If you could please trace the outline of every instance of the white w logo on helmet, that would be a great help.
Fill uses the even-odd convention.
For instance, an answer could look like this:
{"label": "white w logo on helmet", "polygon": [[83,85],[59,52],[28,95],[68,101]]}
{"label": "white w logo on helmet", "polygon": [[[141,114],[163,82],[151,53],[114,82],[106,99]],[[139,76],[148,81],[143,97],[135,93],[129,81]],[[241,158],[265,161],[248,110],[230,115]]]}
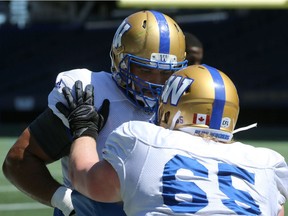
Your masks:
{"label": "white w logo on helmet", "polygon": [[165,104],[167,103],[169,98],[170,98],[170,104],[176,106],[181,97],[186,90],[186,89],[190,87],[194,80],[187,77],[178,76],[174,76],[172,75],[167,81],[167,83],[165,84],[163,92],[161,98],[163,103]]}

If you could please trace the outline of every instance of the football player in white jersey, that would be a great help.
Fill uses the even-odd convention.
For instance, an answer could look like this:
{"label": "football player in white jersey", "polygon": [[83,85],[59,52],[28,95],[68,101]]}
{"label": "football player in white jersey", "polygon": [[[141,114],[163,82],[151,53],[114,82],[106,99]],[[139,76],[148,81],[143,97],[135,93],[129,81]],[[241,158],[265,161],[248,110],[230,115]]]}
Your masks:
{"label": "football player in white jersey", "polygon": [[[265,148],[257,148],[250,145],[232,140],[239,112],[239,102],[237,90],[232,81],[222,72],[208,65],[194,65],[181,70],[173,74],[168,80],[162,93],[158,121],[160,126],[141,121],[131,121],[123,124],[112,132],[106,142],[103,154],[103,159],[99,159],[94,147],[98,145],[91,136],[81,136],[74,141],[71,148],[70,162],[72,182],[75,189],[98,201],[111,202],[124,201],[124,210],[128,216],[175,215],[256,215],[275,216],[284,214],[283,205],[288,197],[288,168],[284,158],[278,152]],[[93,124],[97,125],[97,119],[102,115],[95,112],[96,118],[86,118],[83,125]],[[81,103],[72,109],[76,117]],[[78,126],[77,120],[69,124]],[[85,94],[89,95],[89,90],[85,89]],[[89,106],[93,107],[91,99]],[[96,127],[94,134],[98,131]]]}
{"label": "football player in white jersey", "polygon": [[[188,65],[185,59],[185,37],[181,29],[175,21],[163,13],[155,11],[140,11],[129,16],[124,20],[115,33],[111,49],[112,73],[102,71],[97,73],[84,69],[77,69],[60,73],[56,79],[56,85],[49,95],[48,100],[48,108],[26,128],[8,153],[3,165],[3,171],[5,175],[17,188],[36,200],[44,204],[55,207],[55,215],[73,215],[73,206],[71,200],[71,182],[67,173],[69,152],[72,141],[67,118],[59,112],[55,106],[57,102],[66,102],[61,89],[65,87],[73,90],[75,95],[75,82],[80,80],[84,87],[92,83],[95,87],[95,107],[99,108],[105,98],[110,100],[110,110],[109,117],[105,126],[97,138],[99,157],[102,158],[101,151],[109,133],[124,122],[131,120],[153,121],[152,117],[157,109],[157,101],[166,80],[176,71]],[[77,215],[91,215],[120,216],[125,215],[122,205],[114,204],[98,203],[87,198],[73,190],[72,199]],[[61,159],[64,181],[64,185],[54,180],[45,165]]]}

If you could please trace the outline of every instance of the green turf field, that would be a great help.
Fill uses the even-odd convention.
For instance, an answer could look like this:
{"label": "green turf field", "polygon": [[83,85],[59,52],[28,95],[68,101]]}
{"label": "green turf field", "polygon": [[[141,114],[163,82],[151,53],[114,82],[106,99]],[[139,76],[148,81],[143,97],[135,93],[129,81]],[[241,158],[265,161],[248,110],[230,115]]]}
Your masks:
{"label": "green turf field", "polygon": [[[52,215],[52,208],[47,207],[36,202],[26,196],[20,192],[6,180],[5,176],[4,178],[1,168],[0,177],[0,216],[29,216],[34,215],[41,216]],[[280,153],[285,157],[286,161],[288,160],[288,142],[282,141],[244,141],[247,143],[257,146],[261,146],[270,148]],[[13,144],[16,138],[0,138],[0,163],[2,168],[3,161],[6,154],[11,145]],[[61,176],[60,163],[58,162],[48,166],[55,178],[61,181]],[[288,216],[288,202],[285,206],[286,211],[286,215]],[[33,182],[30,183],[33,184]]]}
{"label": "green turf field", "polygon": [[[0,216],[29,216],[33,215],[42,216],[49,216],[53,215],[53,209],[51,208],[36,202],[30,198],[20,192],[11,184],[7,181],[2,172],[2,166],[4,158],[11,145],[15,142],[16,138],[0,138],[0,161],[1,165],[0,180]],[[49,168],[53,174],[54,177],[60,181],[62,180],[61,174],[61,170],[59,162],[49,165]],[[33,182],[30,183],[33,184]]]}

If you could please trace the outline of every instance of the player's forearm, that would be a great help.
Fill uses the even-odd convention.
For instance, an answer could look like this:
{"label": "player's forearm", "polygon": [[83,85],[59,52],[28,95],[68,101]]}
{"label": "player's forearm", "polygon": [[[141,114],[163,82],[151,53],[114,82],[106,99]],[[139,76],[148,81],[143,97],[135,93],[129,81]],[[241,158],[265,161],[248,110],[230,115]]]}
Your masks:
{"label": "player's forearm", "polygon": [[90,137],[86,136],[78,138],[74,141],[71,147],[70,158],[70,175],[72,183],[75,189],[82,193],[87,194],[88,189],[87,188],[87,179],[88,173],[92,166],[99,161],[98,152],[97,154],[96,147],[96,143],[94,139]]}
{"label": "player's forearm", "polygon": [[51,206],[50,202],[52,197],[54,193],[60,185],[57,181],[54,180],[46,166],[45,163],[40,161],[36,158],[32,156],[30,157],[26,154],[24,158],[20,159],[14,158],[8,155],[3,165],[3,172],[8,180],[14,185],[21,191],[26,194],[30,197],[46,205]]}
{"label": "player's forearm", "polygon": [[30,197],[46,205],[51,206],[50,202],[52,197],[54,193],[60,185],[58,182],[53,179],[48,170],[46,166],[47,162],[54,162],[51,158],[43,152],[34,138],[30,133],[30,131],[26,128],[8,152],[3,164],[3,172],[9,181],[13,184],[21,191],[26,194]]}
{"label": "player's forearm", "polygon": [[16,148],[12,148],[5,160],[3,166],[3,172],[7,178],[13,184],[21,191],[27,195],[35,200],[48,206],[56,207],[62,211],[65,215],[69,215],[73,210],[73,205],[71,199],[71,194],[72,190],[68,188],[64,187],[59,183],[51,176],[49,171],[46,166],[46,163],[28,152],[22,157],[13,156],[13,152]]}

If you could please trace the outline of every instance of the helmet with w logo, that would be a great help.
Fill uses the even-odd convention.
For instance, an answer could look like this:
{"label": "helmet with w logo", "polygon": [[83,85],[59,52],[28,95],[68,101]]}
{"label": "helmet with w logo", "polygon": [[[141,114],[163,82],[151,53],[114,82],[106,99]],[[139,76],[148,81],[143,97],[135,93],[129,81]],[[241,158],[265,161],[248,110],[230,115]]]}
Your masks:
{"label": "helmet with w logo", "polygon": [[[117,84],[136,105],[142,105],[142,107],[146,107],[148,111],[152,111],[165,82],[172,73],[187,66],[185,47],[185,37],[181,29],[173,19],[166,15],[160,12],[151,10],[147,10],[134,13],[126,18],[118,28],[114,36],[110,52],[111,62],[111,69],[113,77]],[[134,72],[140,70],[139,73]]]}
{"label": "helmet with w logo", "polygon": [[216,69],[207,65],[193,65],[174,73],[166,82],[161,98],[158,116],[158,121],[161,126],[172,129],[177,129],[195,134],[209,134],[222,141],[227,141],[231,140],[233,131],[237,122],[239,111],[239,100],[237,91],[235,86],[228,76]]}

